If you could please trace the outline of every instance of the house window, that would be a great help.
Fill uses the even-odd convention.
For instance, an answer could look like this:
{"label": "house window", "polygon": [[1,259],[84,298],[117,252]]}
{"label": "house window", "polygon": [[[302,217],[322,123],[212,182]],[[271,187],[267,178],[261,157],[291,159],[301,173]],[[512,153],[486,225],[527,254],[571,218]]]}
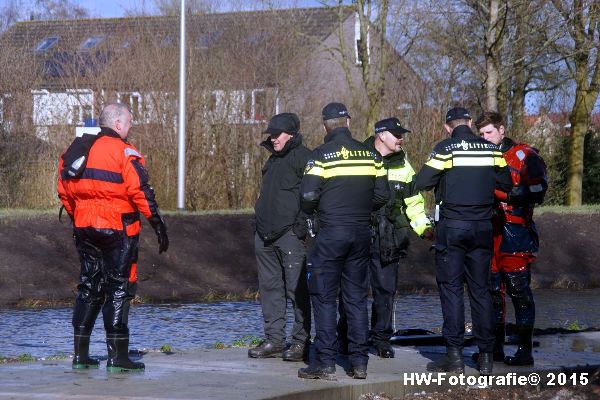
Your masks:
{"label": "house window", "polygon": [[[359,17],[357,13],[355,15],[355,38],[354,43],[355,57],[355,61],[357,65],[361,65],[362,61],[359,54],[359,48],[362,42],[360,31],[361,26]],[[366,42],[368,63],[370,64],[370,33],[367,28],[367,38],[366,36],[367,44]]]}
{"label": "house window", "polygon": [[132,121],[136,123],[140,122],[143,115],[142,110],[142,98],[140,93],[136,92],[130,93],[123,93],[119,95],[120,102],[128,106],[132,114]]}
{"label": "house window", "polygon": [[43,52],[53,47],[58,41],[60,37],[58,36],[50,36],[43,39],[43,40],[39,42],[35,49],[36,52]]}
{"label": "house window", "polygon": [[256,121],[263,121],[268,119],[267,102],[267,98],[266,91],[262,90],[257,90],[253,92],[254,98],[254,112],[253,119]]}
{"label": "house window", "polygon": [[95,47],[105,39],[105,35],[96,35],[87,38],[82,42],[80,46],[80,50],[87,50],[91,49]]}
{"label": "house window", "polygon": [[250,123],[266,121],[270,116],[275,107],[268,95],[267,89],[257,89],[246,92],[243,107],[243,117],[245,123]]}

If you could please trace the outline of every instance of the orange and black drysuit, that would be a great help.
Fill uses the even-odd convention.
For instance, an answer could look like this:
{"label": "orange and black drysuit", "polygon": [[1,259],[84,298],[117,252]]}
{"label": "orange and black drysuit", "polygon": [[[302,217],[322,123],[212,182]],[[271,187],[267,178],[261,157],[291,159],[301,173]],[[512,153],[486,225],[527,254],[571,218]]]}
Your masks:
{"label": "orange and black drysuit", "polygon": [[530,265],[536,259],[539,245],[537,230],[533,218],[534,205],[542,202],[548,186],[545,165],[537,150],[523,143],[516,143],[508,138],[504,138],[500,147],[510,171],[514,187],[510,193],[496,191],[496,199],[495,214],[492,220],[494,236],[494,255],[492,259],[492,295],[496,325],[496,357],[500,358],[503,354],[501,345],[504,341],[505,307],[505,293],[509,294],[514,305],[517,331],[521,345],[530,346],[535,316],[535,306],[530,284],[531,277]]}
{"label": "orange and black drysuit", "polygon": [[138,254],[138,243],[141,226],[139,215],[140,211],[155,226],[164,226],[145,165],[144,159],[134,146],[126,142],[113,130],[103,127],[97,136],[87,135],[76,139],[62,156],[59,163],[58,194],[63,205],[73,222],[75,243],[80,257],[81,267],[77,298],[72,321],[76,335],[89,335],[93,328],[95,320],[101,308],[107,335],[128,335],[128,312],[130,300],[134,297],[137,284],[136,265]]}

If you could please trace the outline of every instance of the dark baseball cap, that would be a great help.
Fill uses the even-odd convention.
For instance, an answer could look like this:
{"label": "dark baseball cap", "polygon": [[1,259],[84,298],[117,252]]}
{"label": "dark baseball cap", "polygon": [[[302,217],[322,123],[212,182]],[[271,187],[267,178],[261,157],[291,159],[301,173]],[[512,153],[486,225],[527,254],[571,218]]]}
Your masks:
{"label": "dark baseball cap", "polygon": [[472,118],[471,117],[467,109],[459,107],[457,107],[449,110],[446,114],[446,122],[449,122],[453,120],[460,119],[466,119],[470,120]]}
{"label": "dark baseball cap", "polygon": [[326,120],[343,117],[351,118],[346,107],[344,104],[340,103],[333,102],[328,104],[323,108],[322,113],[322,117],[324,121]]}
{"label": "dark baseball cap", "polygon": [[279,134],[283,132],[293,135],[298,133],[300,128],[300,121],[298,116],[294,113],[281,113],[272,117],[269,122],[267,129],[262,133],[271,134]]}
{"label": "dark baseball cap", "polygon": [[388,131],[395,135],[398,135],[406,133],[411,132],[411,131],[402,127],[398,118],[393,117],[391,118],[384,119],[375,123],[374,128],[375,126],[375,133],[383,132],[384,131]]}

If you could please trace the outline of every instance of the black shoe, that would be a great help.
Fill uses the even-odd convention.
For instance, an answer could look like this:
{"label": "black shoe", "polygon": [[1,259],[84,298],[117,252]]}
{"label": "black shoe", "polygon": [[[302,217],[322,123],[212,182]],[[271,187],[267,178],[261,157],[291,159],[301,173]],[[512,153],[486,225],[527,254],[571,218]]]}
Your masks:
{"label": "black shoe", "polygon": [[319,379],[328,380],[332,381],[337,380],[335,374],[335,366],[331,366],[327,367],[323,366],[310,365],[306,368],[302,368],[298,370],[298,377],[305,379]]}
{"label": "black shoe", "polygon": [[145,367],[144,363],[139,362],[135,362],[129,359],[128,353],[129,337],[128,335],[113,334],[107,334],[107,341],[108,357],[106,369],[109,372],[126,372],[130,371],[135,372],[140,371],[144,371]]}
{"label": "black shoe", "polygon": [[517,351],[514,356],[506,356],[504,359],[504,363],[511,366],[530,366],[534,365],[534,360],[532,356],[531,350],[529,350],[519,347]]}
{"label": "black shoe", "polygon": [[375,344],[376,350],[377,348],[377,353],[380,358],[394,358],[395,354],[393,348],[389,342],[385,341],[386,342],[379,342]]}
{"label": "black shoe", "polygon": [[283,351],[282,355],[282,359],[285,361],[299,362],[308,360],[309,346],[308,344],[295,343],[290,345],[287,349]]}
{"label": "black shoe", "polygon": [[447,347],[447,354],[442,358],[434,362],[427,363],[427,370],[431,372],[441,372],[458,373],[456,374],[464,373],[464,361],[462,355],[462,347]]}
{"label": "black shoe", "polygon": [[99,361],[95,359],[89,357],[89,353],[90,335],[74,334],[74,355],[72,363],[72,369],[78,369],[99,368]]}
{"label": "black shoe", "polygon": [[281,357],[284,350],[285,350],[285,346],[282,344],[275,344],[271,342],[267,341],[263,341],[260,345],[254,348],[248,350],[248,358],[272,358]]}
{"label": "black shoe", "polygon": [[[493,357],[493,361],[496,362],[504,362],[505,358],[505,355],[503,349],[494,348]],[[478,362],[479,358],[479,352],[475,352],[477,353],[473,353],[472,357],[471,357],[474,362]]]}
{"label": "black shoe", "polygon": [[481,352],[479,356],[478,365],[478,369],[480,373],[480,375],[490,375],[492,374],[493,366],[493,354],[491,353],[485,353]]}
{"label": "black shoe", "polygon": [[365,365],[359,365],[351,368],[349,375],[350,376],[354,379],[366,379],[367,377],[367,366]]}

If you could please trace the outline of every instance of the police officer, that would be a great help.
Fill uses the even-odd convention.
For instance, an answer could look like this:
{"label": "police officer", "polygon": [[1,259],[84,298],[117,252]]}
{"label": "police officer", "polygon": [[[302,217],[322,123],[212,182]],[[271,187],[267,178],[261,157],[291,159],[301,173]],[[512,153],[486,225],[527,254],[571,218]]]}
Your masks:
{"label": "police officer", "polygon": [[314,313],[316,335],[315,339],[316,357],[307,368],[300,369],[298,375],[302,378],[335,380],[336,334],[336,299],[341,285],[341,294],[348,320],[348,345],[352,376],[356,379],[365,379],[367,375],[368,353],[367,341],[368,321],[367,305],[369,252],[371,239],[370,218],[372,210],[382,207],[389,198],[389,189],[380,156],[360,142],[352,139],[349,127],[349,115],[346,107],[340,103],[330,103],[323,108],[322,113],[326,134],[323,145],[314,150],[306,167],[301,186],[301,207],[309,216],[317,211],[319,227],[314,244],[309,253],[307,266],[309,290]]}
{"label": "police officer", "polygon": [[[311,325],[310,307],[306,275],[306,252],[303,240],[307,234],[306,217],[300,211],[300,201],[299,190],[305,166],[310,156],[310,152],[302,143],[302,136],[299,131],[300,123],[298,116],[292,113],[281,113],[272,117],[265,133],[270,135],[261,145],[271,153],[262,170],[263,174],[261,189],[255,207],[256,222],[255,247],[261,303],[264,321],[265,341],[257,347],[249,350],[248,355],[253,358],[280,357],[287,361],[301,361],[307,356]],[[294,321],[290,346],[286,348],[286,307],[288,298],[294,308]]]}
{"label": "police officer", "polygon": [[[533,365],[534,361],[532,354],[532,336],[535,318],[535,304],[530,285],[531,277],[531,263],[536,259],[539,246],[538,234],[533,219],[534,205],[542,203],[548,186],[545,165],[537,150],[524,143],[517,143],[505,136],[505,129],[502,115],[496,112],[485,112],[476,120],[476,126],[483,138],[499,146],[511,171],[511,176],[514,187],[509,194],[497,190],[496,212],[492,220],[494,231],[494,256],[492,260],[491,286],[496,326],[496,340],[494,348],[494,361],[503,361],[509,365]],[[509,294],[514,307],[518,340],[518,349],[515,355],[504,357],[503,345],[505,338],[505,292]]]}
{"label": "police officer", "polygon": [[[433,240],[433,231],[429,220],[425,213],[423,196],[415,189],[414,180],[415,173],[407,158],[402,146],[404,135],[410,131],[402,127],[398,118],[388,118],[377,122],[374,127],[375,135],[366,139],[364,144],[383,157],[383,166],[386,171],[391,192],[391,197],[387,204],[372,215],[373,242],[371,247],[369,276],[373,300],[371,314],[370,340],[376,349],[380,358],[394,358],[394,351],[389,341],[393,333],[392,318],[393,320],[394,299],[396,291],[399,259],[405,257],[409,242],[408,232],[410,228],[418,235],[429,240]],[[341,343],[341,351],[346,352],[345,346],[346,320],[344,311],[340,310],[340,320],[338,324],[338,333]]]}
{"label": "police officer", "polygon": [[107,371],[112,372],[144,370],[144,363],[132,362],[128,356],[129,334],[128,321],[129,305],[135,294],[137,286],[137,263],[140,226],[139,212],[146,217],[156,232],[159,243],[159,253],[167,251],[169,244],[166,226],[160,214],[153,189],[150,185],[144,159],[134,146],[127,142],[132,116],[127,106],[119,103],[112,103],[105,106],[99,118],[101,129],[98,135],[84,135],[73,142],[62,156],[59,163],[58,194],[63,205],[72,220],[76,247],[79,254],[81,266],[77,297],[72,320],[74,331],[74,356],[72,364],[73,369],[99,367],[98,361],[89,357],[90,336],[98,313],[102,309],[108,352]]}
{"label": "police officer", "polygon": [[512,186],[510,175],[503,157],[497,146],[474,134],[471,130],[472,119],[465,108],[452,108],[447,112],[445,127],[450,137],[436,144],[429,158],[416,177],[416,187],[420,190],[428,190],[435,187],[436,207],[436,238],[435,242],[436,278],[439,289],[444,322],[442,332],[447,345],[447,355],[443,358],[427,365],[428,370],[464,373],[464,361],[462,355],[464,340],[464,282],[467,283],[473,321],[473,331],[480,353],[478,368],[481,374],[491,374],[494,339],[493,307],[488,286],[490,266],[493,249],[492,226],[491,221],[495,187],[509,193]]}

